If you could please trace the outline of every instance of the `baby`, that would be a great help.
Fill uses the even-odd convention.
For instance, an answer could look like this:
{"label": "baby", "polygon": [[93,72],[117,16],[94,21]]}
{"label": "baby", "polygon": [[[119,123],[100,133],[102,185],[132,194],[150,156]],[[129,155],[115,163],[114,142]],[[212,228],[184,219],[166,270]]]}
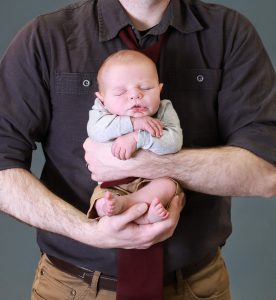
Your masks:
{"label": "baby", "polygon": [[[182,146],[182,131],[178,117],[170,100],[160,100],[160,94],[163,84],[159,82],[156,66],[152,60],[140,52],[129,50],[122,50],[107,58],[99,70],[97,78],[99,91],[95,93],[97,97],[93,106],[89,113],[89,118],[87,129],[89,137],[98,142],[112,142],[112,154],[119,159],[123,160],[130,159],[138,149],[149,150],[160,155],[174,153],[180,150]],[[166,208],[174,195],[180,193],[180,188],[177,182],[170,178],[159,178],[151,180],[140,178],[128,178],[121,182],[101,183],[96,188],[91,198],[88,217],[95,217],[95,209],[98,216],[119,214],[134,204],[140,202],[146,202],[150,208],[144,216],[135,221],[140,224],[151,223],[161,221],[168,217],[168,212]]]}

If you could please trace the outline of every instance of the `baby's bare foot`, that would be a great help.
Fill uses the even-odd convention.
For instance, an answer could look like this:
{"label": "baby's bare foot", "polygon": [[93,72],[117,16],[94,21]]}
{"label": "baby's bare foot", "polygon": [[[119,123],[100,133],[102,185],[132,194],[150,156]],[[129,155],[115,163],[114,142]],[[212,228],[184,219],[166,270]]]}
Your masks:
{"label": "baby's bare foot", "polygon": [[98,200],[97,202],[100,200],[102,203],[101,208],[102,206],[103,215],[112,216],[120,213],[123,211],[124,203],[124,199],[119,196],[115,195],[108,191],[107,191],[104,196],[104,197]]}
{"label": "baby's bare foot", "polygon": [[163,220],[167,218],[169,214],[169,213],[165,208],[158,198],[154,198],[149,207],[149,208],[148,212],[146,216],[149,222],[152,223],[158,222]]}

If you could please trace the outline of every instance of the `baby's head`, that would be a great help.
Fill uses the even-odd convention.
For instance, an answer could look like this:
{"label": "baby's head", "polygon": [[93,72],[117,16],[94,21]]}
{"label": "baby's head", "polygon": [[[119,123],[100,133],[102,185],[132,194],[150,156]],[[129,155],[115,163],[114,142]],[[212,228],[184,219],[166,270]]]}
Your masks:
{"label": "baby's head", "polygon": [[113,54],[106,59],[99,70],[97,78],[99,89],[95,96],[101,100],[105,107],[110,113],[120,115],[125,115],[133,117],[151,116],[156,113],[160,104],[160,93],[163,85],[159,81],[157,70],[153,61],[142,53],[131,50],[122,50]]}

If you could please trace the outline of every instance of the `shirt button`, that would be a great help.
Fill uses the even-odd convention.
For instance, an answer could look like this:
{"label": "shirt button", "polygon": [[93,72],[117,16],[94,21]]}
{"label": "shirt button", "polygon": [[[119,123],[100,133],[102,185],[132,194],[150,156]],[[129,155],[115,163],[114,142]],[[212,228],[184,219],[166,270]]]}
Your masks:
{"label": "shirt button", "polygon": [[85,81],[84,79],[82,83],[84,87],[89,87],[90,85],[90,81],[87,79],[85,79]]}
{"label": "shirt button", "polygon": [[72,296],[75,296],[76,295],[76,291],[74,290],[72,290],[71,293]]}
{"label": "shirt button", "polygon": [[196,78],[198,82],[203,82],[204,80],[204,76],[202,75],[197,75],[197,77]]}

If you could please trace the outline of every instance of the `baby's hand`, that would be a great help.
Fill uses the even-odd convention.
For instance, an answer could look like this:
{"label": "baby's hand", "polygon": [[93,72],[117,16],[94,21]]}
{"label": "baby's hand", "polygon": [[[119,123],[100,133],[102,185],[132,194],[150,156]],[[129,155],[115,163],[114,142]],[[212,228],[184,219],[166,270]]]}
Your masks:
{"label": "baby's hand", "polygon": [[119,137],[112,143],[111,151],[113,155],[117,158],[121,160],[128,160],[137,149],[137,142],[138,136],[137,132],[133,132]]}
{"label": "baby's hand", "polygon": [[161,137],[163,133],[163,130],[164,124],[158,119],[153,118],[149,116],[145,116],[143,117],[134,118],[132,116],[131,119],[133,125],[134,131],[143,130],[149,132],[152,136],[157,137]]}

